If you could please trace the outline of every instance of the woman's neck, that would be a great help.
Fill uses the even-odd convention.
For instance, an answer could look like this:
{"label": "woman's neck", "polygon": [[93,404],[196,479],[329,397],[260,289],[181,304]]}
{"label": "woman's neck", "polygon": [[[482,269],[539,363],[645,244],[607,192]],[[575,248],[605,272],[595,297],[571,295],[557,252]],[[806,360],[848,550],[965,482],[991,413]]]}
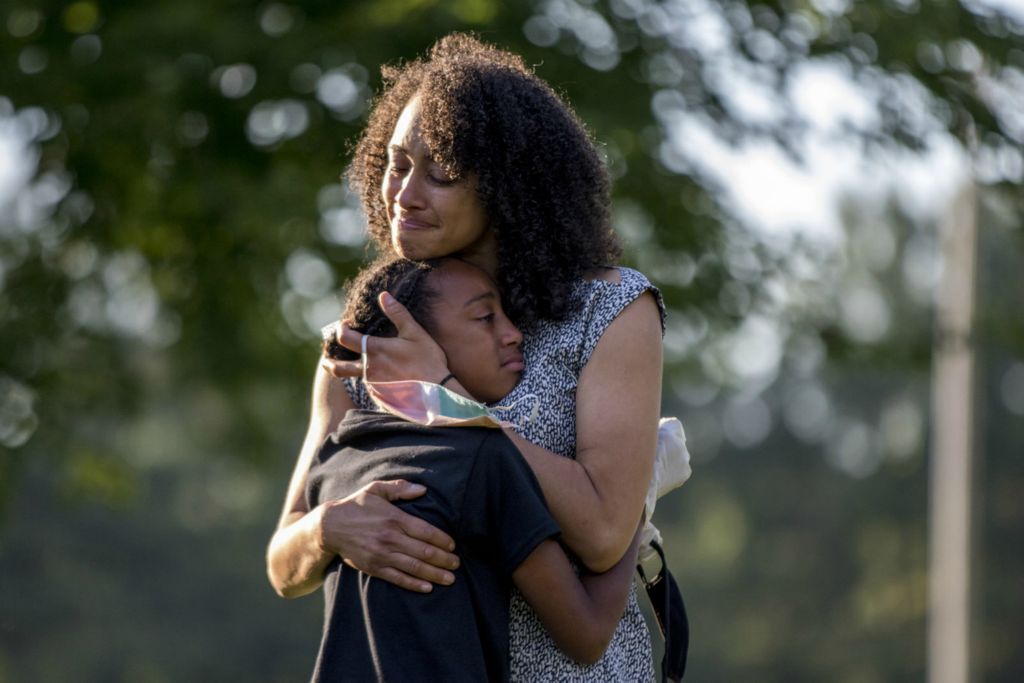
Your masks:
{"label": "woman's neck", "polygon": [[457,254],[459,258],[485,271],[496,282],[498,267],[497,240],[496,233],[491,229],[487,229],[479,240]]}

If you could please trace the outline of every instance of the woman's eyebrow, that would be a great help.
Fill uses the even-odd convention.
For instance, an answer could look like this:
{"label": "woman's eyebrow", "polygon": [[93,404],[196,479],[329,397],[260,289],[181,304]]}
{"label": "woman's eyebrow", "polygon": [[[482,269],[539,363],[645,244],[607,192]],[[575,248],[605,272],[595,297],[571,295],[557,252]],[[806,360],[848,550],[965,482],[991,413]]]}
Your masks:
{"label": "woman's eyebrow", "polygon": [[[412,158],[416,156],[407,148],[397,143],[393,143],[388,145],[388,151],[392,153],[398,153]],[[423,149],[423,158],[428,160],[434,163],[438,163],[429,155],[429,150]]]}

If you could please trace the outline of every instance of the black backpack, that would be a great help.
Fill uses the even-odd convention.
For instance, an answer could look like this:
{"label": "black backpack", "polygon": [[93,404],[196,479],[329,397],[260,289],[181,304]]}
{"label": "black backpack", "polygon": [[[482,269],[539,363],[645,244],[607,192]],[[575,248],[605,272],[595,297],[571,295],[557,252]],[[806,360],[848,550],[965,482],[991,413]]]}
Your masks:
{"label": "black backpack", "polygon": [[664,654],[661,665],[662,681],[681,681],[684,675],[687,661],[689,641],[689,626],[684,602],[675,580],[668,568],[662,546],[653,540],[650,545],[657,553],[661,561],[661,570],[649,580],[643,570],[642,566],[638,565],[638,570],[643,581],[660,629],[665,641]]}

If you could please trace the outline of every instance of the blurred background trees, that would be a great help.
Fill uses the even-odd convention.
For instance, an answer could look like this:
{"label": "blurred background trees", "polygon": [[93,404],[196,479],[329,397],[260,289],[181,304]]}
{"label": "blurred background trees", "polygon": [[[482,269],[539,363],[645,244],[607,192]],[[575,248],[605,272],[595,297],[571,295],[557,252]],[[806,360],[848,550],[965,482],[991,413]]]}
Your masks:
{"label": "blurred background trees", "polygon": [[385,62],[413,58],[450,30],[470,30],[523,56],[575,105],[605,149],[616,183],[616,225],[627,244],[627,259],[661,286],[668,304],[664,412],[683,418],[695,464],[693,480],[659,505],[658,518],[692,614],[692,680],[921,680],[925,664],[927,470],[934,297],[941,271],[942,219],[963,182],[978,183],[979,252],[976,515],[972,666],[977,680],[1020,681],[1024,668],[1018,633],[1024,631],[1021,549],[1024,423],[1024,232],[1024,12],[1010,0],[600,1],[393,0],[325,2],[72,2],[16,0],[0,9],[0,619],[0,680],[295,680],[307,677],[319,637],[320,600],[279,601],[264,579],[263,554],[305,424],[318,327],[339,314],[338,288],[367,256],[358,206],[339,180]]}

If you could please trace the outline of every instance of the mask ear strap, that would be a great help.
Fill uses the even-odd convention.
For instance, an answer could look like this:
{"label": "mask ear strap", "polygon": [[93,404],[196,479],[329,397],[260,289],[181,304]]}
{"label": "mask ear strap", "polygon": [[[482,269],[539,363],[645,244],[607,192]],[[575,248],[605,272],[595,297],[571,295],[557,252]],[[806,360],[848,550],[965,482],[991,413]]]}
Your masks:
{"label": "mask ear strap", "polygon": [[361,338],[361,356],[364,384],[367,380],[367,367],[368,363],[367,354],[367,347],[368,335],[363,334]]}

